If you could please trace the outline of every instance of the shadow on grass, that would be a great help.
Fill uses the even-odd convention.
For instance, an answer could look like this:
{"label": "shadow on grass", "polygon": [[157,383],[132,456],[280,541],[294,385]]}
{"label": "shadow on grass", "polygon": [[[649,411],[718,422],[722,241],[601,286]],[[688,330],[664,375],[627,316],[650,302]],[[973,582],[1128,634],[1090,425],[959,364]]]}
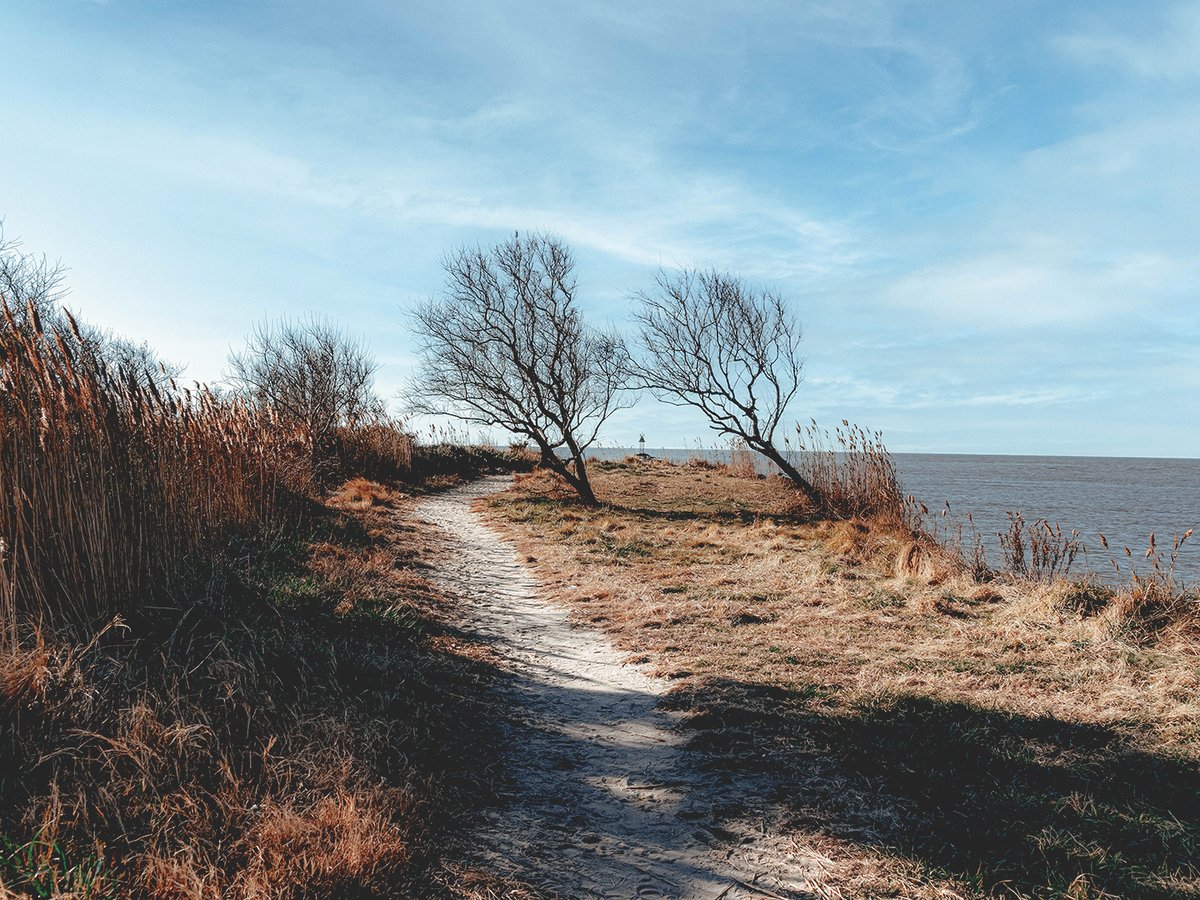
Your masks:
{"label": "shadow on grass", "polygon": [[[280,896],[349,897],[448,896],[444,882],[462,823],[494,800],[499,777],[494,743],[494,667],[445,649],[438,640],[460,637],[422,605],[438,598],[412,595],[416,588],[384,582],[371,598],[347,604],[341,585],[318,577],[304,566],[312,542],[330,541],[350,550],[370,550],[376,542],[360,521],[326,515],[307,534],[276,542],[231,538],[227,557],[214,567],[205,596],[189,606],[109,631],[65,665],[51,655],[42,686],[14,700],[0,693],[0,895],[56,896],[88,874],[90,897],[142,896],[144,859],[185,860],[215,893],[233,892],[239,877],[256,866]],[[373,865],[336,860],[341,835],[371,828],[367,841],[390,847]],[[420,570],[422,563],[402,538],[391,545],[396,569]],[[263,825],[272,816],[301,830],[276,841]],[[339,803],[350,818],[327,827],[319,812]],[[49,832],[38,824],[43,815],[56,817]]]}
{"label": "shadow on grass", "polygon": [[816,691],[788,690],[717,679],[670,696],[670,705],[691,711],[692,747],[703,752],[708,767],[733,773],[768,773],[777,789],[769,801],[795,821],[871,847],[907,855],[985,889],[1026,896],[1060,896],[1074,886],[1075,896],[1096,896],[1096,888],[1120,897],[1195,897],[1200,840],[1200,771],[1195,761],[1149,751],[1117,728],[1038,718],[921,697],[898,697],[846,710],[824,708]]}

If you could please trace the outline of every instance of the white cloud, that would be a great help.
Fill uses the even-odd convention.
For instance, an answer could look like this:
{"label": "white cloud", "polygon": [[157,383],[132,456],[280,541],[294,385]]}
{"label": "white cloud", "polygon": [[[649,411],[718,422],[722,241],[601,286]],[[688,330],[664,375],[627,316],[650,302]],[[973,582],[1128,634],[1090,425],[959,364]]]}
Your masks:
{"label": "white cloud", "polygon": [[1077,386],[1041,387],[1015,387],[1004,390],[980,390],[979,385],[941,379],[932,384],[926,379],[882,382],[848,375],[806,377],[806,404],[815,409],[824,411],[871,407],[893,411],[906,411],[1037,406],[1041,407],[1094,401],[1105,396],[1105,391]]}
{"label": "white cloud", "polygon": [[1160,292],[1175,283],[1189,271],[1188,263],[1159,254],[1118,252],[1110,259],[1102,260],[1078,255],[1066,242],[1049,241],[1048,245],[1029,244],[921,269],[897,280],[884,294],[888,302],[941,320],[991,330],[1035,329],[1051,325],[1090,330],[1113,317],[1135,311],[1145,311],[1160,301]]}
{"label": "white cloud", "polygon": [[1099,25],[1058,39],[1057,44],[1061,51],[1071,58],[1088,65],[1122,69],[1141,78],[1172,80],[1200,77],[1200,6],[1194,2],[1181,2],[1169,10],[1162,25],[1149,35],[1118,31],[1106,25]]}

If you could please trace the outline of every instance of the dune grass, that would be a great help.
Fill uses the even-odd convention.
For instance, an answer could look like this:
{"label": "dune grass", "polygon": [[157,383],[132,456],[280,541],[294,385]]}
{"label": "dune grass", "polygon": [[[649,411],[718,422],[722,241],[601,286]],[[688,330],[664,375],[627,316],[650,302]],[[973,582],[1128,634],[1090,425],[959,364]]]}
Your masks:
{"label": "dune grass", "polygon": [[597,466],[596,487],[604,506],[593,511],[575,504],[546,476],[529,477],[491,503],[491,515],[536,563],[550,595],[570,604],[577,618],[609,633],[622,648],[677,683],[669,700],[720,778],[765,773],[776,787],[730,814],[766,820],[794,835],[799,852],[824,854],[829,896],[1184,897],[1200,893],[1197,850],[1200,840],[1200,683],[1194,599],[1180,598],[1168,626],[1132,616],[1123,592],[1070,581],[999,576],[978,582],[960,558],[918,539],[890,516],[829,521],[798,504],[782,481],[733,475],[723,469],[631,461]]}
{"label": "dune grass", "polygon": [[[395,422],[379,418],[340,431],[318,477],[305,435],[242,399],[175,383],[106,359],[102,347],[82,354],[85,334],[67,314],[45,322],[31,305],[22,318],[0,308],[0,689],[0,896],[109,898],[196,897],[496,896],[516,890],[456,864],[455,831],[489,797],[494,777],[488,704],[491,667],[451,627],[453,602],[423,576],[434,539],[403,520],[404,496],[510,461],[506,453],[418,446]],[[361,477],[329,483],[336,472],[390,479],[388,485]]]}
{"label": "dune grass", "polygon": [[117,624],[86,643],[45,639],[0,656],[0,883],[15,896],[158,897],[528,896],[523,889],[462,866],[457,835],[494,793],[498,778],[490,691],[496,674],[484,651],[454,630],[454,602],[424,576],[439,549],[435,533],[405,520],[405,490],[357,478],[333,491],[324,512],[309,519],[307,532],[268,546],[246,546],[224,572],[222,589],[183,618],[150,632]]}

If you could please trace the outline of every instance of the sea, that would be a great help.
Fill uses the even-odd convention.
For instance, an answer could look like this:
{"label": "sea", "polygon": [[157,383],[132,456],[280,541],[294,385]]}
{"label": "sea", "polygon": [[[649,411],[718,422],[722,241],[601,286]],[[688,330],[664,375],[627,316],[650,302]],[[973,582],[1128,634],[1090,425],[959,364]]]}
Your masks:
{"label": "sea", "polygon": [[[1008,530],[1010,513],[1021,513],[1028,524],[1042,519],[1066,532],[1078,531],[1083,549],[1070,572],[1074,577],[1092,572],[1107,581],[1127,580],[1131,569],[1141,575],[1152,565],[1146,555],[1152,533],[1164,565],[1170,564],[1173,539],[1194,528],[1196,533],[1181,546],[1175,566],[1175,582],[1185,588],[1200,586],[1200,459],[1190,459],[897,453],[893,456],[903,488],[929,508],[928,526],[946,535],[957,536],[960,525],[969,545],[972,528],[977,532],[993,566],[1004,561],[999,536]],[[728,462],[729,450],[720,448],[660,449],[646,448],[650,455],[679,463],[697,457],[714,462]],[[629,448],[595,448],[589,454],[600,459],[621,459],[639,450]],[[1100,536],[1106,537],[1110,549],[1103,547]],[[1112,563],[1120,565],[1119,577]]]}

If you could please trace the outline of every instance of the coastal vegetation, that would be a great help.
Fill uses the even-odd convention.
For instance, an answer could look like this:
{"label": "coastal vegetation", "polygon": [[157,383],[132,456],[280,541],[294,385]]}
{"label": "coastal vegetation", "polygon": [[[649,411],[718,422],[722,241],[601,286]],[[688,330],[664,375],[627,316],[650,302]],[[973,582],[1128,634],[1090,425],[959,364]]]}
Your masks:
{"label": "coastal vegetation", "polygon": [[[1192,897],[1200,887],[1195,861],[1200,832],[1200,741],[1196,655],[1200,597],[1164,587],[1170,557],[1121,587],[1062,577],[1061,562],[1052,570],[978,571],[951,541],[944,544],[913,528],[909,504],[893,492],[883,448],[842,431],[846,452],[807,469],[815,488],[834,491],[862,514],[831,518],[783,488],[787,481],[703,462],[679,465],[635,458],[595,466],[599,509],[577,505],[548,472],[524,477],[490,503],[491,516],[534,562],[547,592],[569,604],[577,621],[606,632],[620,648],[674,684],[667,700],[717,778],[764,778],[771,787],[718,814],[791,835],[797,860],[823,859],[831,897]],[[1040,523],[1033,537],[1058,540]]]}
{"label": "coastal vegetation", "polygon": [[422,574],[437,543],[417,528],[392,521],[405,496],[485,470],[526,465],[520,454],[419,445],[396,422],[378,413],[369,378],[374,362],[343,335],[320,324],[264,329],[252,341],[239,371],[251,391],[184,387],[149,353],[82,324],[61,306],[61,272],[9,243],[0,252],[0,774],[0,894],[39,897],[387,896],[464,891],[483,877],[447,868],[446,827],[489,793],[487,672],[447,638],[452,600]]}
{"label": "coastal vegetation", "polygon": [[[787,412],[801,382],[800,329],[786,301],[730,275],[706,271],[665,274],[638,302],[638,348],[582,320],[570,249],[552,235],[517,236],[488,249],[460,249],[445,259],[446,290],[412,313],[424,357],[410,405],[508,431],[521,442],[505,449],[417,439],[375,393],[376,360],[360,340],[324,319],[263,322],[232,357],[223,386],[188,385],[150,350],[80,321],[65,308],[61,270],[0,241],[0,896],[151,897],[535,896],[530,888],[465,864],[464,828],[504,792],[497,662],[491,647],[462,628],[461,598],[431,575],[445,545],[411,513],[414,497],[489,472],[516,472],[514,487],[489,501],[489,516],[517,541],[550,595],[673,684],[665,698],[715,777],[771,786],[711,816],[768,823],[821,863],[829,896],[1184,897],[1200,892],[1200,742],[1196,651],[1200,600],[1174,578],[1183,533],[1169,546],[1114,553],[1115,580],[1073,579],[1079,535],[1014,515],[995,569],[975,539],[947,533],[903,487],[881,435],[852,425],[788,427]],[[602,426],[642,390],[701,411],[716,431],[739,442],[732,464],[587,461]],[[776,467],[760,474],[751,453]]]}

